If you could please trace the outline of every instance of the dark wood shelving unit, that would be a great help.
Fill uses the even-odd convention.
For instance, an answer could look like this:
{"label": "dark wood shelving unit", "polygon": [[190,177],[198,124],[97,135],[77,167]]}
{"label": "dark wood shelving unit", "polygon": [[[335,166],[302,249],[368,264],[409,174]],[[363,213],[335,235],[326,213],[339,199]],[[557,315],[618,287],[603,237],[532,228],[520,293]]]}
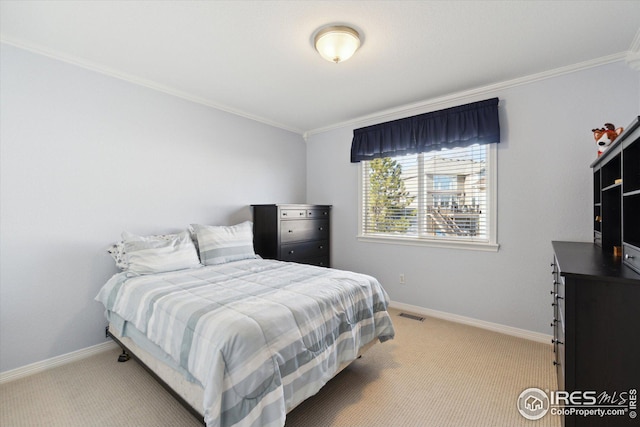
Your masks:
{"label": "dark wood shelving unit", "polygon": [[593,171],[593,187],[594,201],[593,205],[594,223],[594,243],[602,248],[605,253],[620,254],[623,263],[640,273],[640,116],[636,118],[601,156],[591,164]]}

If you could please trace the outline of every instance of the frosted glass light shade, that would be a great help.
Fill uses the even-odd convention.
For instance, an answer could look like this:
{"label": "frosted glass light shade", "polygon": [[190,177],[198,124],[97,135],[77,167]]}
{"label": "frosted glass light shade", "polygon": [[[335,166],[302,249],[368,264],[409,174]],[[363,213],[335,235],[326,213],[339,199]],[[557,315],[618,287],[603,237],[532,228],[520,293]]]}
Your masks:
{"label": "frosted glass light shade", "polygon": [[332,26],[322,29],[315,37],[315,45],[316,49],[325,60],[337,63],[344,61],[350,58],[360,46],[360,40],[358,32],[349,27],[341,26]]}

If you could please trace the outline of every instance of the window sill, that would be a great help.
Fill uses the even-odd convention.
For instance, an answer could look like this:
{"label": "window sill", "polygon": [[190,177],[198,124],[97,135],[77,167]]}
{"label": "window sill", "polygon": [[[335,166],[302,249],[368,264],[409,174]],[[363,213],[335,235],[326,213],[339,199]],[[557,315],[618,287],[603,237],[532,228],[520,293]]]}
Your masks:
{"label": "window sill", "polygon": [[476,251],[497,252],[499,249],[499,244],[495,243],[473,242],[456,241],[443,239],[439,240],[434,239],[406,238],[390,237],[363,235],[357,235],[358,241],[370,243],[378,243],[398,245],[433,247],[452,249],[474,250]]}

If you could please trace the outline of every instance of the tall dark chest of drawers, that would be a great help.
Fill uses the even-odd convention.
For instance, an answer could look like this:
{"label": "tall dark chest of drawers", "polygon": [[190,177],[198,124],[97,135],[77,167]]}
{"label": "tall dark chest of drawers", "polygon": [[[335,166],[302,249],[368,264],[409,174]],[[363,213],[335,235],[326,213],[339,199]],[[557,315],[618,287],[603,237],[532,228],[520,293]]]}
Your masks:
{"label": "tall dark chest of drawers", "polygon": [[600,401],[598,405],[610,404],[615,407],[627,408],[627,414],[618,416],[563,416],[563,426],[625,426],[640,425],[639,419],[633,417],[633,393],[640,392],[640,275],[622,263],[620,258],[606,252],[593,243],[573,242],[553,242],[554,255],[553,266],[553,295],[554,316],[552,324],[554,331],[553,339],[558,382],[558,390],[578,394],[573,395],[579,406],[583,392],[594,391],[599,395],[604,391],[613,399]]}
{"label": "tall dark chest of drawers", "polygon": [[271,205],[253,205],[254,241],[255,252],[264,258],[330,267],[330,205],[290,204],[273,204]]}

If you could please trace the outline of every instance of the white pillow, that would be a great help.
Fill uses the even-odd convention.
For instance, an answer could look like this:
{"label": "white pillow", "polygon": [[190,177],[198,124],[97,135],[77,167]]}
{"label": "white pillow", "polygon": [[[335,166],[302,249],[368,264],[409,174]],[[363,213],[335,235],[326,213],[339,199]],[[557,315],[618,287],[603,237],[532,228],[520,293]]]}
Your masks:
{"label": "white pillow", "polygon": [[128,265],[125,254],[124,247],[124,241],[119,242],[114,244],[108,247],[107,251],[115,261],[116,265],[119,269],[124,270],[128,269]]}
{"label": "white pillow", "polygon": [[[122,270],[127,270],[129,266],[125,250],[125,244],[122,240],[114,244],[113,244],[107,248],[107,251],[115,261],[117,267]],[[151,238],[166,240],[172,240],[176,238],[177,234],[164,234],[160,235],[147,236],[147,238]],[[196,235],[192,236],[192,242],[195,236]],[[196,248],[197,251],[197,245]]]}
{"label": "white pillow", "polygon": [[173,235],[153,236],[138,236],[125,231],[121,234],[124,242],[124,250],[128,266],[128,272],[141,275],[199,267],[200,263],[196,249],[188,231]]}
{"label": "white pillow", "polygon": [[190,225],[196,234],[202,264],[207,265],[213,265],[250,258],[256,258],[253,245],[253,225],[251,221],[247,221],[233,226],[213,226],[194,224]]}

